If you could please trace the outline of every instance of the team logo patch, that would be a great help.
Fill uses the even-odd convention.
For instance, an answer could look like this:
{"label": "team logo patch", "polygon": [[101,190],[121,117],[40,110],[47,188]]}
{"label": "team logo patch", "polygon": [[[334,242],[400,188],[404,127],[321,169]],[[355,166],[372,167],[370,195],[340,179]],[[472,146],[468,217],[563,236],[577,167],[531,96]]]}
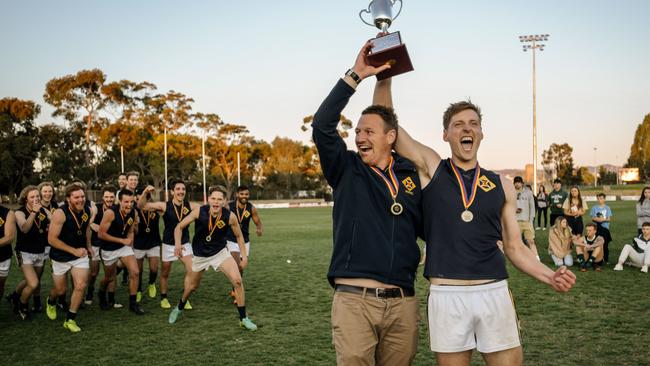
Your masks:
{"label": "team logo patch", "polygon": [[189,209],[187,207],[183,207],[182,214],[185,215],[189,213]]}
{"label": "team logo patch", "polygon": [[132,225],[133,223],[133,218],[129,218],[127,221],[128,226],[129,225]]}
{"label": "team logo patch", "polygon": [[220,229],[224,227],[226,225],[224,221],[220,220],[216,223],[216,226]]}
{"label": "team logo patch", "polygon": [[407,192],[410,193],[417,187],[416,185],[411,178],[412,177],[406,177],[402,182]]}
{"label": "team logo patch", "polygon": [[43,213],[40,213],[38,217],[39,221],[44,221],[46,217]]}
{"label": "team logo patch", "polygon": [[244,217],[247,218],[251,215],[250,214],[247,210],[244,214]]}
{"label": "team logo patch", "polygon": [[5,221],[1,218],[0,219],[0,226],[4,225]]}
{"label": "team logo patch", "polygon": [[479,178],[478,182],[478,186],[485,192],[488,192],[497,187],[496,186],[493,182],[492,182],[484,175],[483,175]]}
{"label": "team logo patch", "polygon": [[84,213],[81,217],[82,221],[85,222],[89,219],[88,215],[84,212]]}

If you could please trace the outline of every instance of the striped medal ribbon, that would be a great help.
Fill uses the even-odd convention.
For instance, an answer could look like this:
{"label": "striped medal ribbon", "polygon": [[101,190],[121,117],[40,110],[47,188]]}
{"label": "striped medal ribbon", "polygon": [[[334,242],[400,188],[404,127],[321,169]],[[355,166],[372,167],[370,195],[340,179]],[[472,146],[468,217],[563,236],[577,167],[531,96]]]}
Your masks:
{"label": "striped medal ribbon", "polygon": [[476,168],[474,173],[474,177],[471,186],[471,192],[467,192],[463,181],[458,169],[454,163],[452,159],[449,159],[450,164],[455,177],[459,185],[461,192],[463,203],[465,210],[461,214],[461,218],[463,221],[468,223],[472,221],[474,217],[473,213],[468,209],[474,201],[476,196],[478,184],[478,178],[480,175],[480,167],[477,162]]}
{"label": "striped medal ribbon", "polygon": [[374,166],[370,166],[371,170],[381,177],[384,182],[388,188],[392,199],[393,203],[390,207],[390,213],[396,216],[402,214],[403,210],[403,206],[396,201],[399,189],[399,184],[397,180],[396,175],[394,171],[394,160],[392,155],[389,162],[388,171],[389,177],[387,178],[380,169]]}

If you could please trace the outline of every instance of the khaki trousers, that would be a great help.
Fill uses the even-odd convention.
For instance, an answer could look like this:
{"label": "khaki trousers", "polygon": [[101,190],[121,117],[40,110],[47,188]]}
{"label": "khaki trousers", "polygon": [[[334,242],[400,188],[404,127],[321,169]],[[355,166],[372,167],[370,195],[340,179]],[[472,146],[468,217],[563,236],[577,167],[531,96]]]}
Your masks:
{"label": "khaki trousers", "polygon": [[416,296],[400,298],[379,299],[369,292],[365,295],[342,292],[335,292],[333,300],[331,313],[333,342],[337,355],[337,365],[370,365],[388,365],[393,366],[410,365],[415,357],[417,346],[419,313],[418,308],[418,302]]}

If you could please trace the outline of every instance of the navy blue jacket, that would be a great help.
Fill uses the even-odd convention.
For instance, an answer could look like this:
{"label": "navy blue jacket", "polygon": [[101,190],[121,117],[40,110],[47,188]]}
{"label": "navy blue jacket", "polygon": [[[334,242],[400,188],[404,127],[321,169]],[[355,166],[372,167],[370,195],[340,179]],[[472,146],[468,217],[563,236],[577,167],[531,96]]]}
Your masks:
{"label": "navy blue jacket", "polygon": [[388,188],[382,179],[365,164],[356,152],[348,150],[344,141],[337,132],[340,114],[354,92],[353,88],[340,79],[313,117],[313,138],[319,153],[321,166],[326,179],[334,191],[333,226],[334,244],[328,278],[333,287],[335,278],[366,278],[406,288],[413,288],[420,254],[416,241],[421,229],[421,194],[419,178],[413,163],[393,153],[395,161],[394,170],[399,182],[397,201],[405,208],[401,215],[395,216],[390,213],[390,207],[393,203]]}

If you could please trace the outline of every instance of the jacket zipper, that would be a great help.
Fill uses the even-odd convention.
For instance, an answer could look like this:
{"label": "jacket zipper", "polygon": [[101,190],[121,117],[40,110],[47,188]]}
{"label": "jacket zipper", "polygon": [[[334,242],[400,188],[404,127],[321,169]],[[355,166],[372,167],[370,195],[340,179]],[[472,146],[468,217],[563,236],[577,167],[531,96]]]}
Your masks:
{"label": "jacket zipper", "polygon": [[345,267],[348,271],[350,264],[352,247],[354,243],[356,225],[356,221],[354,219],[352,222],[352,232],[348,249],[348,252],[346,260],[346,265]]}

